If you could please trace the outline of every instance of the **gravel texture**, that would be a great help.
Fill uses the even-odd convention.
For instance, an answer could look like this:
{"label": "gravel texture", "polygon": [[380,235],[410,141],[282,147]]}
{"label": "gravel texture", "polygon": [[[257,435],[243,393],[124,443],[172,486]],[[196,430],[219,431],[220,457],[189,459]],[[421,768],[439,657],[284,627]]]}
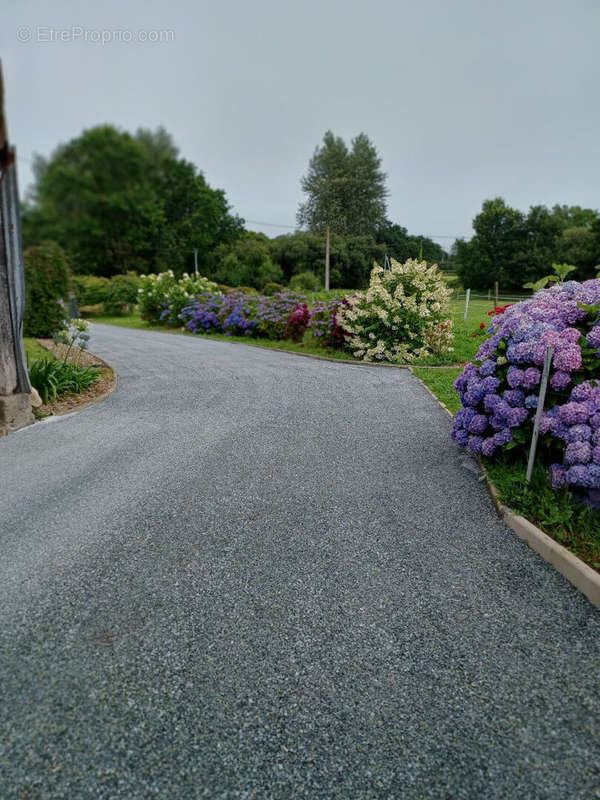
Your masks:
{"label": "gravel texture", "polygon": [[448,417],[409,372],[329,363],[220,342],[94,325],[90,348],[117,368],[119,387],[107,400],[83,412],[35,425],[0,441],[1,508],[0,513],[0,796],[4,798],[80,798],[261,798],[600,798],[600,614],[571,586],[499,521],[473,463],[450,443]]}

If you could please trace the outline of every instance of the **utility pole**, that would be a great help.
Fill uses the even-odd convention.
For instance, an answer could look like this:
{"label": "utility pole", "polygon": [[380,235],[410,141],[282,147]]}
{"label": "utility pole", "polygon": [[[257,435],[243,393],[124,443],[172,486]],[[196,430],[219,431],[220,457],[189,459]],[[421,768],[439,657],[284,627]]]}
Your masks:
{"label": "utility pole", "polygon": [[16,173],[16,150],[9,144],[4,106],[4,92],[1,63],[0,64],[0,435],[4,435],[33,422],[31,387],[29,379],[23,342],[23,324],[25,297],[24,269],[20,225],[20,209]]}
{"label": "utility pole", "polygon": [[329,292],[330,286],[330,228],[327,224],[326,233],[326,247],[325,270],[325,290]]}

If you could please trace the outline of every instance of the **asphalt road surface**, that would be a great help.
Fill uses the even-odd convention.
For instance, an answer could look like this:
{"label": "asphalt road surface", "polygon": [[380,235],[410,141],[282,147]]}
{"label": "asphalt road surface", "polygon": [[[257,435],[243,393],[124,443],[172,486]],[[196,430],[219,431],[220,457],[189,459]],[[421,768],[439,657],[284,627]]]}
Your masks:
{"label": "asphalt road surface", "polygon": [[0,798],[127,798],[361,798],[600,798],[600,615],[577,590],[525,546],[497,517],[472,462],[449,441],[449,418],[408,371],[336,364],[221,342],[95,325],[90,348],[115,366],[119,376],[118,390],[101,404],[55,421],[39,423],[0,441]]}

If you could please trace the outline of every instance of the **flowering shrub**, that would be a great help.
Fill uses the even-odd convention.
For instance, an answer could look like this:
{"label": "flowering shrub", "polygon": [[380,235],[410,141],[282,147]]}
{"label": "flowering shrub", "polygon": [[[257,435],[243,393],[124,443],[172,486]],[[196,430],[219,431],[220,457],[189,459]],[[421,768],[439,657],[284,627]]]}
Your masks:
{"label": "flowering shrub", "polygon": [[437,353],[449,352],[452,339],[452,322],[444,317],[451,292],[436,265],[428,267],[426,262],[410,259],[403,264],[391,259],[391,270],[385,271],[377,264],[373,268],[368,289],[347,298],[347,305],[338,310],[336,317],[348,344],[355,356],[365,361],[382,360],[398,363],[407,363],[424,356],[431,355],[433,346],[437,348]]}
{"label": "flowering shrub", "polygon": [[89,332],[89,322],[84,319],[73,319],[65,323],[64,327],[56,333],[53,338],[55,343],[63,344],[66,349],[62,360],[66,363],[73,347],[79,348],[76,362],[78,363],[82,350],[86,350],[90,337]]}
{"label": "flowering shrub", "polygon": [[326,303],[316,303],[311,309],[311,316],[308,327],[314,342],[323,347],[343,348],[345,344],[345,338],[344,333],[337,320],[337,312],[342,306],[347,307],[346,299],[342,300],[334,299]]}
{"label": "flowering shrub", "polygon": [[240,292],[230,292],[226,295],[214,295],[210,293],[201,294],[191,303],[183,308],[179,316],[187,329],[194,333],[208,333],[219,332],[231,335],[252,335],[256,328],[256,322],[253,318],[252,302],[255,298]]}
{"label": "flowering shrub", "polygon": [[301,342],[308,327],[311,317],[311,313],[305,301],[294,309],[288,318],[285,334],[286,337],[297,343]]}
{"label": "flowering shrub", "polygon": [[600,282],[596,279],[580,283],[569,281],[538,292],[533,298],[512,306],[501,316],[493,318],[489,331],[490,337],[480,347],[474,361],[468,365],[455,383],[463,405],[456,416],[452,431],[452,440],[488,457],[504,449],[527,448],[538,398],[541,371],[547,346],[554,347],[549,386],[544,412],[541,419],[539,456],[546,463],[554,487],[569,486],[577,491],[586,491],[593,502],[600,501]]}
{"label": "flowering shrub", "polygon": [[291,291],[277,293],[269,297],[261,297],[256,313],[257,331],[259,335],[269,339],[279,340],[285,338],[291,314],[305,301],[304,295]]}
{"label": "flowering shrub", "polygon": [[261,337],[278,340],[287,336],[300,342],[310,318],[310,313],[303,296],[290,292],[278,293],[270,297],[254,294],[250,295],[242,291],[230,291],[224,296],[207,293],[202,294],[182,308],[179,318],[189,330],[195,333],[220,332],[231,335],[243,335]]}
{"label": "flowering shrub", "polygon": [[[513,303],[509,303],[504,306],[500,307],[496,307],[492,310],[488,311],[488,316],[498,316],[503,314]],[[472,335],[473,339],[482,336],[486,336],[487,332],[487,327],[485,322],[481,322],[479,327]]]}
{"label": "flowering shrub", "polygon": [[157,274],[144,275],[140,277],[141,286],[138,292],[138,304],[142,318],[153,324],[163,321],[173,324],[177,324],[182,310],[195,296],[206,292],[219,293],[216,284],[201,276],[191,276],[185,273],[179,281],[171,270]]}

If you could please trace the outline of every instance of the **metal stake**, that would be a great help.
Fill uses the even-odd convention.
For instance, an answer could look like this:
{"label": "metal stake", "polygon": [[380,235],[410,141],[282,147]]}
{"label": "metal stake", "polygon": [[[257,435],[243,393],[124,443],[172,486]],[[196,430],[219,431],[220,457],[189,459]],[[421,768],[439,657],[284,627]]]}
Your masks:
{"label": "metal stake", "polygon": [[553,348],[547,345],[538,401],[534,422],[534,426],[529,455],[526,477],[526,483],[530,484],[534,464],[541,418],[543,412],[549,374],[553,352]]}
{"label": "metal stake", "polygon": [[464,322],[466,322],[467,318],[469,304],[471,291],[472,290],[468,289],[466,291],[466,298],[464,314]]}

